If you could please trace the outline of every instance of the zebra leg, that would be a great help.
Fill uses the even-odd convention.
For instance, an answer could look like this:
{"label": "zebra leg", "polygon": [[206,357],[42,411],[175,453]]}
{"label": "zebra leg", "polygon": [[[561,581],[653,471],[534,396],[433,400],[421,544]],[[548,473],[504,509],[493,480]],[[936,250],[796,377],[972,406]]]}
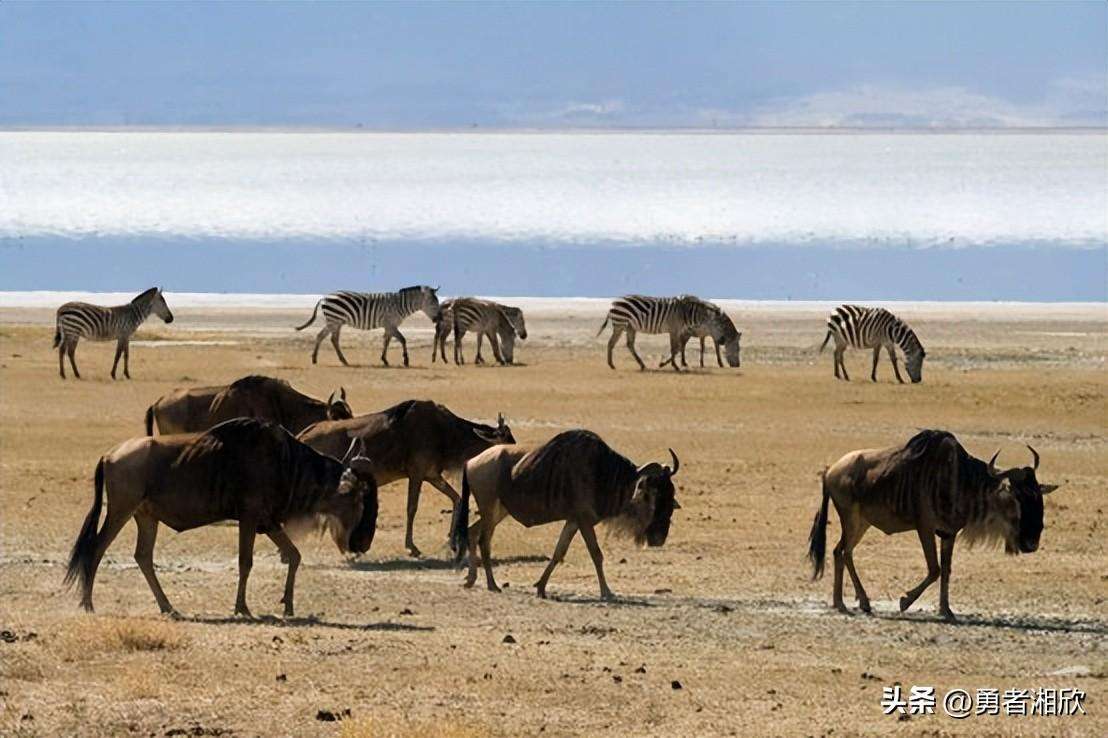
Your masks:
{"label": "zebra leg", "polygon": [[129,336],[124,342],[123,350],[124,372],[124,378],[131,379],[129,372]]}
{"label": "zebra leg", "polygon": [[646,368],[644,363],[637,353],[634,345],[636,333],[632,328],[628,327],[627,332],[626,344],[628,349],[637,362],[640,367],[640,371],[645,371]]}
{"label": "zebra leg", "polygon": [[713,342],[715,347],[715,352],[717,360],[717,365],[721,368],[725,367],[721,356],[721,352],[719,342],[713,338]]}
{"label": "zebra leg", "polygon": [[80,379],[80,375],[75,362],[75,351],[78,340],[77,338],[72,338],[66,345],[66,349],[75,378]]}
{"label": "zebra leg", "polygon": [[489,341],[493,351],[494,357],[498,364],[503,366],[508,364],[509,362],[505,359],[500,347],[499,339],[494,330],[488,334]]}
{"label": "zebra leg", "polygon": [[342,326],[341,324],[331,331],[331,341],[338,357],[344,366],[349,366],[349,365],[341,349],[339,341]]}
{"label": "zebra leg", "polygon": [[483,343],[484,335],[482,331],[478,330],[476,334],[476,339],[477,349],[474,361],[475,365],[486,363],[481,354]]}
{"label": "zebra leg", "polygon": [[111,378],[116,380],[116,372],[118,364],[123,352],[123,339],[118,339],[117,343],[115,355],[111,372]]}
{"label": "zebra leg", "polygon": [[384,333],[383,342],[383,348],[381,356],[381,360],[384,366],[389,366],[387,358],[387,353],[391,338],[391,334],[386,326]]}
{"label": "zebra leg", "polygon": [[65,368],[66,340],[64,339],[59,342],[58,349],[59,370],[62,380],[66,379]]}
{"label": "zebra leg", "polygon": [[454,363],[457,365],[465,365],[464,356],[461,344],[462,339],[464,338],[465,332],[459,325],[454,331]]}
{"label": "zebra leg", "polygon": [[613,361],[613,349],[624,329],[613,322],[612,327],[612,333],[607,346],[607,362],[610,368],[614,370],[615,368]]}
{"label": "zebra leg", "polygon": [[841,366],[843,380],[850,381],[845,365],[844,358],[845,347],[841,349],[837,348],[834,355],[835,363],[835,374],[836,378],[840,378],[839,369]]}
{"label": "zebra leg", "polygon": [[318,354],[319,349],[322,342],[327,335],[331,333],[332,327],[330,324],[326,324],[317,336],[314,348],[312,354],[312,365],[317,364]]}
{"label": "zebra leg", "polygon": [[[704,361],[705,351],[706,337],[701,336],[699,339],[700,345],[700,368],[704,368]],[[684,350],[682,353],[682,361],[683,365],[685,364],[684,357]],[[717,348],[718,350],[718,343]]]}
{"label": "zebra leg", "polygon": [[875,382],[877,381],[876,372],[881,350],[881,346],[879,345],[873,349],[873,360],[871,374],[871,381]]}
{"label": "zebra leg", "polygon": [[898,362],[895,351],[892,345],[887,346],[887,351],[891,361],[897,381],[900,383],[905,383],[899,371]]}

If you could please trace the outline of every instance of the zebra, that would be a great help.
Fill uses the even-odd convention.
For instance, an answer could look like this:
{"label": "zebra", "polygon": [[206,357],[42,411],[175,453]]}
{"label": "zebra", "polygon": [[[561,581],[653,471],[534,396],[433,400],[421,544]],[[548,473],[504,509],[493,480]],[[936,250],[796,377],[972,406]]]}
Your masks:
{"label": "zebra", "polygon": [[622,333],[627,332],[626,342],[628,349],[643,371],[647,368],[635,350],[634,342],[637,332],[652,334],[668,333],[670,337],[670,356],[659,365],[672,364],[675,371],[679,371],[676,361],[677,354],[681,351],[685,337],[702,329],[715,340],[723,343],[728,363],[732,367],[739,367],[739,335],[730,321],[717,306],[687,295],[666,298],[628,295],[614,301],[597,335],[601,334],[611,321],[612,335],[608,342],[607,358],[609,367],[614,369],[612,354],[615,345]]}
{"label": "zebra", "polygon": [[383,364],[388,367],[387,352],[391,338],[395,338],[401,343],[404,367],[410,366],[405,337],[398,331],[398,325],[411,314],[421,310],[433,321],[438,318],[440,310],[437,294],[438,287],[433,288],[424,285],[404,288],[396,292],[378,293],[365,293],[349,291],[339,291],[325,296],[317,302],[310,320],[296,328],[297,332],[314,323],[321,306],[326,324],[317,336],[312,355],[312,363],[316,365],[320,344],[329,334],[337,355],[344,367],[349,365],[340,348],[339,339],[341,329],[346,323],[360,330],[370,330],[380,327],[384,328],[384,342],[381,358]]}
{"label": "zebra", "polygon": [[[481,353],[483,337],[488,336],[496,360],[502,364],[513,364],[514,338],[527,339],[527,333],[523,313],[520,308],[474,298],[457,298],[446,303],[436,328],[436,345],[433,349],[432,357],[434,362],[436,347],[445,362],[445,341],[450,332],[454,331],[454,359],[456,364],[465,364],[460,342],[468,331],[475,331],[477,335],[477,352],[474,363],[480,364],[484,363]],[[500,341],[504,342],[505,351],[501,351]]]}
{"label": "zebra", "polygon": [[[712,337],[719,368],[724,366],[720,351],[721,341],[714,338],[715,323],[707,322],[692,327],[688,333],[681,337],[681,363],[683,367],[687,368],[685,348],[689,339],[694,337],[699,338],[700,348],[700,367],[704,369],[705,341],[706,337]],[[740,342],[742,333],[737,330],[732,319],[720,310],[720,323],[722,330],[722,343],[732,339]],[[699,300],[695,296],[682,294],[681,298]],[[714,308],[718,306],[716,306],[709,302],[704,303]],[[734,365],[741,366],[741,359]],[[741,353],[741,344],[739,348]]]}
{"label": "zebra", "polygon": [[835,338],[834,367],[835,377],[840,378],[840,366],[842,370],[842,379],[849,380],[843,357],[846,347],[873,349],[871,380],[877,382],[876,371],[881,349],[886,348],[898,382],[904,383],[899,370],[894,346],[899,345],[905,354],[905,366],[913,384],[922,381],[922,363],[926,354],[922,345],[913,330],[904,322],[884,308],[872,308],[854,305],[841,305],[832,312],[827,323],[828,330],[820,350],[821,354],[831,337]]}
{"label": "zebra", "polygon": [[127,304],[108,307],[81,302],[67,302],[57,309],[53,347],[58,349],[60,377],[65,380],[64,358],[68,355],[75,378],[81,379],[75,360],[75,352],[78,341],[83,338],[93,341],[103,341],[116,340],[117,344],[111,375],[114,381],[121,354],[124,362],[123,375],[129,380],[129,345],[130,337],[152,312],[168,324],[173,322],[174,318],[166,303],[161,288],[151,287],[138,295]]}

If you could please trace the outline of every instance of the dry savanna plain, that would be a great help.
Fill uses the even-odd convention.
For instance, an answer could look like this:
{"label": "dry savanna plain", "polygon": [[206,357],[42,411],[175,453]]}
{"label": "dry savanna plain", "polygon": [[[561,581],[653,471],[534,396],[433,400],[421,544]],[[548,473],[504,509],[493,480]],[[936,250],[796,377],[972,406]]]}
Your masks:
{"label": "dry savanna plain", "polygon": [[[621,344],[614,373],[604,364],[603,302],[529,306],[529,334],[511,368],[430,364],[430,323],[420,314],[401,327],[411,340],[412,368],[380,367],[380,333],[343,332],[350,368],[343,368],[325,343],[318,367],[309,363],[313,331],[293,332],[308,310],[177,308],[173,325],[150,319],[132,345],[131,381],[110,381],[111,344],[81,344],[82,381],[58,379],[50,309],[0,310],[0,731],[5,735],[570,735],[740,735],[975,734],[1108,735],[1108,448],[1104,358],[1108,347],[1104,306],[904,306],[898,310],[916,328],[928,350],[924,384],[898,386],[883,360],[876,385],[868,380],[869,353],[847,353],[853,383],[833,379],[830,353],[818,354],[827,306],[728,305],[744,335],[742,369],[639,372]],[[232,618],[237,565],[235,528],[218,525],[178,535],[162,526],[154,556],[162,584],[184,619],[162,618],[132,556],[135,528],[129,525],[110,549],[96,583],[94,616],[78,610],[76,594],[62,589],[63,564],[92,499],[92,471],[101,452],[142,431],[146,405],[174,387],[224,383],[249,373],[276,375],[321,398],[344,385],[356,413],[376,411],[408,398],[433,398],[465,417],[491,422],[503,411],[519,441],[541,441],[566,428],[589,427],[635,461],[665,460],[667,446],[679,453],[678,511],[666,546],[642,551],[625,539],[600,537],[617,603],[600,602],[592,563],[578,538],[542,602],[531,588],[552,551],[559,528],[501,525],[492,549],[503,594],[461,588],[463,574],[447,562],[447,498],[425,485],[415,533],[425,557],[412,560],[403,551],[404,483],[382,487],[380,524],[370,553],[346,560],[326,538],[303,539],[295,619],[280,618],[284,567],[270,542],[259,539],[248,597],[257,620]],[[1011,558],[999,550],[955,548],[951,597],[960,625],[937,618],[937,584],[906,614],[897,613],[896,598],[922,578],[926,567],[914,534],[886,537],[871,529],[854,557],[876,608],[873,617],[830,610],[830,576],[813,583],[805,557],[808,531],[820,500],[818,472],[848,450],[899,443],[923,427],[950,429],[979,458],[1001,448],[1001,465],[1030,464],[1027,442],[1042,453],[1039,480],[1063,485],[1046,499],[1046,527],[1038,553]],[[899,683],[946,690],[1080,688],[1087,714],[1068,717],[969,716],[882,714],[881,688]],[[640,336],[639,351],[656,367],[665,341]],[[838,540],[838,521],[832,513],[828,545]]]}

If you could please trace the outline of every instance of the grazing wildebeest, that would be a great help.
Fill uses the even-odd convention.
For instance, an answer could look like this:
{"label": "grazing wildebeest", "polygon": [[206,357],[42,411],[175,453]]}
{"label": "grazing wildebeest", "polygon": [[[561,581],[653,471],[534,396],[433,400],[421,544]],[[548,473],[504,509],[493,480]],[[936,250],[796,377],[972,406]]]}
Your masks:
{"label": "grazing wildebeest", "polygon": [[[1043,496],[1058,487],[1037,482],[1036,475],[1040,456],[1029,446],[1035,465],[999,471],[994,466],[999,450],[988,464],[970,455],[951,433],[925,429],[902,446],[854,451],[844,456],[823,473],[823,498],[810,533],[809,554],[815,579],[823,575],[829,500],[833,501],[843,527],[840,540],[834,551],[834,607],[847,613],[842,597],[844,565],[851,577],[862,612],[871,612],[870,603],[854,566],[852,552],[870,525],[887,534],[916,530],[928,565],[925,579],[900,599],[900,611],[906,610],[936,579],[940,579],[940,612],[949,622],[956,619],[949,606],[948,591],[953,545],[960,531],[968,545],[978,541],[1002,541],[1009,555],[1036,551],[1043,528]],[[941,559],[936,556],[935,536],[940,537]]]}
{"label": "grazing wildebeest", "polygon": [[172,323],[174,319],[160,288],[152,287],[139,294],[128,304],[108,307],[81,302],[64,303],[56,312],[56,329],[53,345],[59,352],[59,370],[61,377],[65,380],[64,359],[67,354],[76,379],[80,377],[75,361],[75,351],[79,339],[84,338],[93,341],[106,341],[115,340],[117,344],[111,374],[112,379],[116,379],[116,371],[121,355],[124,361],[124,376],[129,380],[129,344],[131,336],[153,311],[166,323]]}
{"label": "grazing wildebeest", "polygon": [[324,402],[297,391],[285,380],[256,375],[239,378],[229,385],[176,389],[164,395],[147,408],[145,419],[146,435],[153,435],[154,427],[163,435],[204,431],[226,420],[238,417],[250,417],[274,422],[295,434],[312,424],[323,420],[351,418],[353,414],[347,402],[345,389],[340,387]]}
{"label": "grazing wildebeest", "polygon": [[[508,514],[527,527],[565,520],[552,558],[536,585],[538,596],[546,597],[546,585],[556,565],[561,562],[575,534],[580,530],[594,564],[603,600],[615,599],[605,580],[602,564],[603,558],[593,527],[602,522],[613,524],[614,530],[632,535],[639,545],[662,546],[667,539],[673,511],[679,509],[672,480],[679,468],[679,460],[671,448],[672,468],[653,462],[639,467],[609,447],[599,436],[587,430],[572,430],[561,433],[537,448],[504,445],[494,447],[467,462],[463,475],[462,499],[455,509],[451,538],[457,561],[468,551],[469,567],[465,587],[472,587],[477,577],[475,545],[479,545],[489,591],[499,592],[491,568],[491,539],[495,528]],[[468,518],[470,493],[476,498],[481,519],[470,528]]]}
{"label": "grazing wildebeest", "polygon": [[323,454],[341,453],[355,438],[363,443],[364,453],[370,458],[378,487],[403,478],[408,478],[407,515],[405,545],[413,557],[421,555],[413,540],[413,528],[423,481],[429,483],[457,504],[459,496],[443,476],[444,472],[459,470],[467,460],[494,445],[516,442],[502,415],[498,415],[496,427],[473,422],[459,417],[440,404],[422,400],[408,400],[383,411],[346,420],[321,422],[304,430],[297,438]]}
{"label": "grazing wildebeest", "polygon": [[[320,522],[328,529],[341,552],[365,553],[371,546],[377,520],[377,490],[367,459],[353,454],[357,447],[351,444],[348,463],[315,452],[275,424],[240,417],[220,424],[204,433],[135,438],[122,443],[100,458],[94,474],[94,501],[73,547],[65,579],[67,585],[79,579],[82,606],[91,612],[94,577],[104,553],[129,519],[134,519],[139,529],[134,557],[163,613],[176,614],[155,576],[153,550],[160,521],[179,532],[226,520],[239,521],[239,576],[235,613],[250,617],[246,601],[246,584],[252,564],[255,535],[263,532],[276,544],[288,566],[283,602],[285,616],[292,616],[294,579],[301,557],[284,526]],[[108,508],[103,526],[96,532],[106,489]]]}

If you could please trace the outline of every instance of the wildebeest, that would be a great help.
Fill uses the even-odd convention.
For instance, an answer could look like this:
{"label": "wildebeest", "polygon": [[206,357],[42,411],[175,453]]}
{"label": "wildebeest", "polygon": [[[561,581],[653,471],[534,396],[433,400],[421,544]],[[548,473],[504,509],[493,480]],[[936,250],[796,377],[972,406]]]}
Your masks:
{"label": "wildebeest", "polygon": [[[491,539],[495,528],[508,514],[527,527],[558,521],[565,522],[549,564],[535,585],[539,596],[546,597],[546,585],[556,565],[561,562],[575,534],[579,529],[594,563],[603,600],[615,599],[603,573],[603,557],[593,528],[602,521],[612,524],[615,530],[632,535],[639,545],[662,546],[668,535],[673,511],[679,508],[672,479],[681,464],[671,448],[672,468],[653,462],[638,466],[609,447],[598,435],[586,430],[572,430],[561,433],[534,450],[523,446],[499,445],[470,460],[464,469],[462,499],[456,507],[452,527],[451,539],[457,562],[468,550],[469,566],[465,587],[472,587],[477,576],[475,544],[479,545],[489,591],[499,592],[491,569]],[[481,518],[471,528],[468,522],[470,494],[475,497]]]}
{"label": "wildebeest", "polygon": [[116,341],[116,350],[110,377],[114,380],[120,357],[124,359],[124,376],[129,380],[129,346],[131,336],[152,312],[162,318],[165,323],[172,323],[174,319],[160,288],[151,287],[138,295],[127,304],[109,307],[80,302],[68,302],[59,307],[56,313],[56,328],[53,347],[58,349],[59,371],[61,378],[65,379],[64,359],[67,354],[76,379],[80,377],[75,361],[75,352],[78,341],[82,338],[93,341]]}
{"label": "wildebeest", "polygon": [[204,431],[226,420],[238,417],[250,417],[274,422],[295,434],[312,424],[323,420],[351,418],[353,413],[346,400],[346,391],[341,386],[324,402],[296,390],[287,381],[259,375],[250,375],[239,379],[228,385],[176,389],[164,395],[147,408],[145,419],[146,435],[153,435],[154,427],[163,435]]}
{"label": "wildebeest", "polygon": [[[948,591],[953,545],[960,531],[968,544],[980,541],[1002,541],[1009,555],[1036,551],[1043,528],[1043,497],[1058,486],[1039,483],[1036,476],[1040,456],[1032,447],[1033,466],[998,471],[994,466],[999,450],[988,464],[970,455],[951,433],[925,429],[902,446],[849,452],[823,473],[823,502],[815,518],[809,538],[809,557],[813,566],[813,579],[823,575],[829,500],[833,501],[843,527],[840,540],[834,551],[834,607],[847,613],[842,597],[844,565],[851,577],[862,612],[871,612],[870,603],[854,566],[852,551],[871,525],[888,534],[916,530],[927,562],[927,574],[923,581],[900,598],[900,611],[906,610],[936,579],[940,579],[940,614],[949,621],[956,620],[949,606]],[[941,559],[936,556],[935,537],[940,539]]]}
{"label": "wildebeest", "polygon": [[[94,577],[103,555],[127,521],[133,518],[139,529],[134,557],[163,613],[176,614],[154,574],[153,551],[160,521],[179,532],[226,520],[239,521],[239,576],[235,613],[250,617],[246,601],[246,584],[252,564],[255,536],[263,532],[277,545],[289,565],[283,599],[285,616],[292,616],[294,579],[301,557],[284,526],[323,522],[341,552],[365,553],[373,541],[377,516],[377,490],[367,459],[356,455],[346,463],[311,450],[278,425],[241,417],[221,424],[203,433],[134,438],[120,444],[98,460],[94,478],[94,500],[72,550],[64,582],[80,581],[81,605],[91,612]],[[98,533],[97,526],[106,492],[108,501],[106,518]]]}
{"label": "wildebeest", "polygon": [[408,478],[407,515],[405,545],[413,557],[421,555],[413,540],[413,526],[418,507],[422,484],[425,480],[445,495],[456,505],[460,497],[443,476],[446,471],[460,470],[467,460],[493,445],[515,442],[509,427],[499,414],[495,428],[458,417],[441,404],[423,400],[408,400],[382,411],[345,420],[320,422],[304,430],[297,438],[323,454],[340,454],[354,438],[362,442],[365,454],[370,458],[378,487],[403,478]]}

